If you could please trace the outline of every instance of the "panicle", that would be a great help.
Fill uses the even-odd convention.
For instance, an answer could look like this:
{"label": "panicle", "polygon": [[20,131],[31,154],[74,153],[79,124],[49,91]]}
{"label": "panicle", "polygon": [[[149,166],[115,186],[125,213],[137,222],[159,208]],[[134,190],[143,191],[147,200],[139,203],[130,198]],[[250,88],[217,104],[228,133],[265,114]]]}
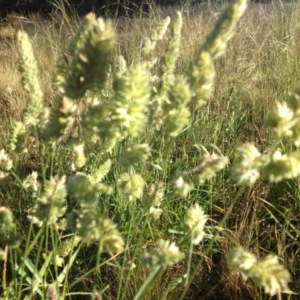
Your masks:
{"label": "panicle", "polygon": [[127,196],[129,201],[133,201],[142,197],[145,183],[144,180],[141,175],[137,174],[133,174],[131,175],[128,173],[125,173],[121,174],[118,180],[118,186],[122,193]]}
{"label": "panicle", "polygon": [[24,121],[25,125],[30,126],[28,125],[36,126],[40,121],[40,117],[43,111],[44,106],[43,101],[43,93],[40,87],[38,76],[37,63],[33,53],[32,45],[30,43],[28,35],[24,32],[19,31],[17,35],[18,63],[20,71],[22,75],[22,85],[24,89],[28,95],[28,100],[24,114]]}
{"label": "panicle", "polygon": [[205,154],[202,159],[200,165],[193,170],[194,173],[198,175],[198,180],[199,184],[201,184],[215,176],[217,172],[225,168],[228,163],[228,158],[224,156],[219,156],[213,153],[214,154]]}
{"label": "panicle", "polygon": [[190,114],[189,110],[187,109],[187,105],[191,99],[191,94],[190,89],[185,79],[181,76],[176,76],[174,80],[168,87],[167,93],[167,97],[162,105],[162,118],[164,130],[171,136],[177,136],[184,127],[189,124],[189,120]]}
{"label": "panicle", "polygon": [[149,194],[150,198],[151,196],[151,201],[153,205],[158,206],[160,206],[163,200],[165,192],[165,184],[162,182],[158,182],[154,185],[153,183],[150,187]]}
{"label": "panicle", "polygon": [[162,239],[157,242],[156,248],[155,248],[151,251],[145,254],[142,260],[144,264],[148,267],[155,267],[160,266],[164,267],[167,266],[171,266],[182,260],[184,257],[184,255],[175,244],[174,242],[167,241]]}
{"label": "panicle", "polygon": [[298,85],[290,95],[286,102],[277,102],[276,106],[267,117],[267,125],[276,133],[278,138],[284,137],[291,137],[293,142],[297,148],[300,146],[300,85]]}
{"label": "panicle", "polygon": [[149,214],[154,220],[158,220],[160,216],[163,211],[161,208],[153,206],[151,206],[149,210]]}
{"label": "panicle", "polygon": [[189,173],[187,172],[185,172],[175,180],[174,185],[176,191],[183,197],[187,197],[188,193],[194,188],[194,184],[190,177]]}
{"label": "panicle", "polygon": [[236,26],[238,22],[244,13],[247,7],[248,0],[236,0],[231,2],[227,8],[223,12],[220,16],[211,33],[207,36],[205,41],[201,48],[201,50],[207,51],[211,56],[213,60],[221,56],[225,51],[228,42],[232,37],[235,31]]}
{"label": "panicle", "polygon": [[159,76],[161,79],[161,84],[160,89],[163,90],[169,83],[173,76],[176,65],[176,62],[179,55],[179,51],[181,38],[182,18],[181,12],[177,11],[175,20],[172,23],[171,29],[171,33],[169,38],[167,41],[167,47],[163,56],[160,61],[160,65]]}
{"label": "panicle", "polygon": [[276,182],[280,181],[284,179],[290,179],[296,177],[300,175],[300,151],[293,152],[289,154],[282,154],[280,150],[276,150],[271,156],[271,157],[265,165],[263,171],[269,178],[270,182]]}
{"label": "panicle", "polygon": [[58,219],[64,215],[66,211],[66,198],[67,194],[66,183],[66,177],[62,176],[61,178],[55,177],[51,177],[50,180],[46,181],[42,193],[38,197],[34,206],[30,213],[29,218],[40,227],[44,224],[48,226],[56,224]]}
{"label": "panicle", "polygon": [[42,131],[42,136],[45,140],[54,139],[58,140],[69,134],[70,131],[75,121],[78,110],[78,105],[72,100],[60,93],[58,93],[53,101],[53,106],[50,112],[50,115],[48,121],[45,125]]}
{"label": "panicle", "polygon": [[10,151],[14,153],[15,154],[27,153],[29,151],[28,150],[25,145],[26,137],[26,129],[24,123],[20,122],[15,122],[12,128],[10,136],[9,145]]}
{"label": "panicle", "polygon": [[71,145],[74,152],[75,156],[74,162],[74,166],[73,169],[76,170],[79,168],[82,168],[86,163],[86,159],[84,151],[84,144],[82,143],[78,144]]}
{"label": "panicle", "polygon": [[78,173],[76,174],[68,177],[67,182],[67,188],[70,194],[77,200],[78,204],[80,204],[81,211],[85,210],[88,212],[91,210],[95,209],[98,205],[98,200],[99,198],[97,185],[96,183],[94,184],[90,181],[89,176],[83,173]]}
{"label": "panicle", "polygon": [[56,284],[48,284],[47,287],[47,296],[49,300],[59,300],[58,295],[57,289],[55,285]]}
{"label": "panicle", "polygon": [[83,210],[79,210],[75,211],[70,215],[68,220],[69,224],[68,227],[81,237],[83,242],[89,245],[96,243],[101,243],[101,252],[115,253],[124,250],[124,242],[122,237],[118,230],[116,225],[109,219],[104,219],[99,209],[91,209],[87,210],[86,208]]}
{"label": "panicle", "polygon": [[1,206],[0,209],[0,238],[2,239],[6,239],[8,236],[9,235],[15,232],[16,226],[14,219],[14,217],[10,209],[7,208],[3,206]]}
{"label": "panicle", "polygon": [[215,70],[214,66],[213,61],[209,52],[205,51],[201,51],[196,57],[190,69],[190,83],[192,95],[192,102],[196,107],[196,108],[201,106],[207,103],[207,101],[211,96],[213,91],[213,87],[215,75]]}
{"label": "panicle", "polygon": [[81,240],[81,238],[75,235],[74,236],[64,241],[63,242],[57,249],[57,255],[64,257],[68,256],[71,252],[73,248],[77,246]]}
{"label": "panicle", "polygon": [[292,109],[290,108],[286,102],[277,102],[271,113],[267,116],[267,124],[270,128],[274,130],[279,138],[284,135],[287,136],[291,136],[292,134],[291,128],[295,125],[294,113]]}
{"label": "panicle", "polygon": [[258,150],[253,144],[248,143],[236,149],[235,153],[233,166],[232,171],[232,177],[234,181],[238,184],[242,185],[251,186],[259,179],[260,175],[259,171],[262,165],[261,153]]}
{"label": "panicle", "polygon": [[[103,217],[99,203],[99,188],[97,182],[93,183],[89,180],[89,176],[82,174],[77,174],[68,178],[67,186],[72,196],[76,199],[79,206],[68,215],[67,223],[67,227],[82,238],[82,241],[88,245],[95,243],[100,243],[101,247],[101,252],[113,253],[122,251],[124,247],[124,242],[120,234],[117,229],[117,226],[110,220]],[[108,171],[103,168],[103,172]],[[107,162],[107,169],[109,165]]]}
{"label": "panicle", "polygon": [[157,220],[160,216],[163,211],[160,207],[162,203],[165,191],[165,186],[163,182],[158,182],[154,184],[151,184],[149,188],[147,190],[147,195],[143,198],[144,202],[147,206],[149,215],[154,219]]}
{"label": "panicle", "polygon": [[156,29],[151,32],[151,36],[146,38],[144,42],[143,43],[141,51],[143,56],[145,56],[149,54],[155,49],[157,42],[163,38],[167,30],[170,23],[170,18],[168,15],[163,21]]}
{"label": "panicle", "polygon": [[114,33],[112,25],[110,22],[105,23],[103,19],[99,18],[97,19],[93,13],[89,13],[85,18],[74,42],[70,48],[73,53],[72,59],[64,85],[64,92],[67,97],[74,99],[82,97],[87,90],[98,94],[105,85],[110,65],[111,54],[114,41]]}
{"label": "panicle", "polygon": [[107,175],[111,168],[112,162],[110,159],[108,159],[100,165],[94,172],[89,175],[89,179],[92,184],[97,184],[101,182],[103,178]]}
{"label": "panicle", "polygon": [[126,168],[133,167],[145,162],[150,155],[150,149],[149,145],[144,143],[145,144],[138,144],[128,147],[122,155],[121,154],[120,161],[120,165]]}
{"label": "panicle", "polygon": [[287,284],[291,281],[291,277],[289,273],[283,266],[279,264],[277,257],[273,255],[269,255],[264,258],[259,260],[252,254],[246,251],[241,248],[237,248],[228,253],[228,260],[229,264],[240,272],[246,280],[249,277],[258,285],[262,286],[267,294],[273,295],[277,293],[290,293],[290,290]]}
{"label": "panicle", "polygon": [[115,76],[117,80],[120,79],[127,70],[127,64],[125,59],[122,55],[118,55],[117,59],[116,64]]}
{"label": "panicle", "polygon": [[7,153],[6,153],[4,149],[1,149],[0,152],[0,179],[2,179],[9,175],[9,171],[11,170],[13,166],[13,162],[12,161],[9,157]]}
{"label": "panicle", "polygon": [[116,93],[113,99],[111,118],[113,122],[122,128],[124,136],[130,135],[135,138],[143,129],[146,123],[146,114],[150,96],[150,84],[149,86],[150,76],[149,74],[142,65],[137,65],[126,71],[118,81],[118,88],[116,89]]}
{"label": "panicle", "polygon": [[73,251],[76,246],[77,248],[77,246],[81,240],[81,239],[79,236],[75,235],[63,241],[57,248],[55,252],[56,256],[56,265],[58,266],[62,266],[64,261],[64,258],[71,254],[72,254]]}
{"label": "panicle", "polygon": [[55,66],[55,71],[52,76],[52,85],[54,89],[58,89],[63,86],[64,86],[66,78],[67,73],[69,68],[69,62],[68,55],[65,53],[60,53]]}
{"label": "panicle", "polygon": [[101,235],[99,240],[100,240],[102,248],[102,251],[108,253],[116,253],[120,252],[124,250],[124,241],[122,237],[117,228],[117,225],[113,223],[110,219],[105,219],[100,222],[100,231]]}
{"label": "panicle", "polygon": [[197,203],[196,204],[192,206],[187,210],[184,223],[186,230],[187,234],[190,236],[192,244],[196,245],[200,243],[203,239],[205,235],[204,227],[208,219],[207,215],[204,212],[201,206]]}
{"label": "panicle", "polygon": [[192,96],[193,94],[192,103],[197,107],[205,104],[212,94],[215,72],[213,62],[212,61],[224,54],[228,41],[230,40],[234,33],[237,23],[246,10],[248,0],[236,0],[231,3],[220,16],[213,30],[206,38],[205,42],[200,48],[190,68],[190,73],[189,71]]}
{"label": "panicle", "polygon": [[23,181],[22,185],[25,190],[32,194],[32,199],[35,199],[37,195],[38,190],[40,185],[38,181],[38,173],[34,171],[26,177]]}
{"label": "panicle", "polygon": [[[2,206],[0,208],[0,234],[1,246],[5,246],[6,245],[10,247],[15,248],[19,247],[20,243],[20,235],[15,232],[16,230],[16,225],[15,220],[13,214],[10,209]],[[0,249],[0,260],[4,259],[4,254],[1,248]]]}

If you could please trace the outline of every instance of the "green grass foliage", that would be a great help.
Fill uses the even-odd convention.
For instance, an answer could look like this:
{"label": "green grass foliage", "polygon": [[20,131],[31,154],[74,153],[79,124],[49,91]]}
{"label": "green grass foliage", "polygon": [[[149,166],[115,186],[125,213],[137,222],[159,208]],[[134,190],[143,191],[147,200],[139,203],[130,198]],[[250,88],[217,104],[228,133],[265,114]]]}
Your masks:
{"label": "green grass foliage", "polygon": [[[300,273],[297,265],[292,266],[299,250],[299,197],[297,177],[300,173],[300,88],[290,81],[290,86],[280,89],[280,73],[268,73],[267,63],[274,69],[280,61],[295,66],[300,63],[292,55],[299,29],[290,23],[289,36],[279,28],[285,13],[273,14],[275,27],[260,45],[254,34],[247,35],[248,46],[258,44],[263,50],[256,54],[257,47],[244,50],[242,59],[234,49],[247,27],[246,0],[235,0],[224,7],[213,28],[192,50],[183,54],[183,46],[188,47],[183,14],[179,12],[164,18],[136,45],[135,56],[129,49],[123,56],[118,51],[118,25],[89,13],[70,37],[65,39],[62,27],[56,26],[64,45],[60,47],[52,42],[51,49],[61,48],[57,56],[46,51],[49,61],[54,55],[53,74],[39,71],[43,65],[36,57],[35,38],[20,30],[16,36],[17,60],[22,88],[18,95],[26,100],[21,115],[4,115],[1,134],[7,141],[0,153],[1,200],[0,213],[1,299],[187,299],[208,297],[215,286],[217,299],[267,299],[271,296],[286,293],[290,300],[297,292],[295,275]],[[283,97],[277,98],[266,109],[266,126],[261,122],[259,97],[255,103],[253,86],[258,86],[262,97],[273,83]],[[239,83],[234,69],[240,60],[247,61],[241,71],[251,83]],[[280,48],[283,56],[275,57],[270,44]],[[263,55],[268,58],[250,62],[251,55]],[[228,287],[221,286],[225,276]],[[295,14],[289,10],[290,22]],[[225,89],[219,89],[223,80]],[[227,73],[219,72],[227,67]]]}

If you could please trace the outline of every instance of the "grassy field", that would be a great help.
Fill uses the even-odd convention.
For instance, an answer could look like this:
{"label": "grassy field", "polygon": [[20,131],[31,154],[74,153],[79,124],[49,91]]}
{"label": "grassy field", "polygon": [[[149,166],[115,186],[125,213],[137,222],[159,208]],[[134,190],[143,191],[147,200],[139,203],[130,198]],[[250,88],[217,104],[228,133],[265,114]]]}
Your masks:
{"label": "grassy field", "polygon": [[[299,299],[300,273],[299,257],[300,223],[299,163],[297,125],[300,94],[295,88],[300,82],[300,4],[291,2],[262,4],[249,4],[222,56],[212,53],[221,45],[212,42],[214,38],[206,39],[226,6],[204,3],[183,9],[180,40],[180,21],[175,8],[156,8],[146,17],[112,19],[112,29],[105,29],[103,24],[87,38],[72,39],[80,24],[79,18],[65,15],[63,10],[55,12],[48,21],[37,15],[28,16],[11,15],[0,23],[0,149],[6,149],[0,155],[0,199],[1,299],[149,299],[233,299]],[[37,74],[29,52],[26,37],[17,34],[18,29],[27,32],[37,63]],[[203,73],[199,75],[193,67],[202,53],[209,55],[207,60],[201,61]],[[254,172],[248,181],[243,179],[241,170]],[[102,33],[104,43],[89,42]],[[14,216],[16,225],[4,208],[9,208]],[[85,77],[92,82],[84,91]],[[253,150],[247,143],[254,143],[260,155]],[[85,57],[92,57],[95,62],[89,65]],[[292,293],[282,294],[287,288],[286,281]],[[256,168],[262,172],[255,181]],[[215,78],[210,64],[212,60],[215,67]],[[61,58],[60,53],[65,53],[66,65]],[[196,97],[206,93],[202,102]],[[75,79],[77,72],[87,72]],[[279,263],[273,258],[271,254],[277,255]],[[231,20],[224,25],[228,30]],[[35,99],[44,99],[40,105]],[[101,68],[93,69],[96,62]],[[35,121],[34,113],[40,109]],[[167,29],[164,35],[162,23]],[[114,46],[108,45],[114,39]]]}

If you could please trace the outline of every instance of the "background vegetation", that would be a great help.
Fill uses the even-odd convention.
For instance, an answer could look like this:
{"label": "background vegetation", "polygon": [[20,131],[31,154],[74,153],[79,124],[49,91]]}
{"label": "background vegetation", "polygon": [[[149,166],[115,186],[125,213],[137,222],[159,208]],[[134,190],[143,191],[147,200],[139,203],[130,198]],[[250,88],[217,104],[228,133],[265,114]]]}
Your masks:
{"label": "background vegetation", "polygon": [[[235,149],[246,142],[253,142],[263,154],[276,146],[285,153],[296,148],[288,137],[277,141],[275,134],[266,127],[265,120],[277,101],[282,102],[300,81],[300,7],[298,3],[251,4],[239,23],[236,33],[228,45],[225,55],[215,61],[216,77],[213,92],[206,105],[197,110],[191,105],[191,124],[187,126],[171,141],[150,126],[137,138],[140,143],[152,144],[151,158],[139,167],[139,173],[143,175],[148,186],[153,182],[162,182],[166,188],[161,206],[162,213],[157,220],[145,221],[132,212],[144,213],[145,203],[138,200],[133,208],[119,191],[102,199],[106,204],[105,214],[116,223],[121,234],[129,239],[133,248],[112,258],[102,254],[100,271],[95,267],[98,247],[80,245],[68,277],[67,294],[70,299],[87,299],[91,293],[97,300],[96,288],[104,299],[132,299],[149,274],[149,270],[138,263],[137,257],[146,250],[153,248],[159,238],[177,242],[183,235],[182,225],[187,209],[194,203],[201,205],[208,216],[205,239],[190,252],[187,244],[182,246],[185,253],[192,253],[182,261],[166,269],[144,299],[176,299],[185,292],[184,299],[270,299],[263,289],[249,280],[244,281],[240,274],[228,266],[227,256],[235,241],[258,257],[264,258],[271,253],[275,253],[291,274],[290,288],[296,294],[281,296],[285,299],[298,299],[299,295],[299,179],[295,178],[270,184],[265,176],[252,186],[241,191],[231,177],[230,167],[220,172],[212,179],[195,185],[185,198],[175,194],[171,187],[178,175],[199,165],[200,160],[206,152],[228,156],[231,167]],[[1,148],[7,149],[10,138],[10,129],[13,123],[22,119],[28,96],[20,84],[21,76],[17,66],[17,47],[15,36],[18,29],[25,30],[29,35],[38,64],[39,78],[46,105],[51,107],[55,100],[56,91],[49,74],[53,73],[59,54],[65,50],[79,23],[77,16],[69,17],[63,9],[52,14],[51,19],[45,20],[38,14],[32,14],[26,17],[15,14],[8,15],[0,27],[0,111],[1,115],[0,134]],[[170,8],[155,8],[147,18],[136,17],[114,19],[113,23],[117,36],[112,57],[112,73],[116,72],[118,55],[123,55],[129,67],[144,58],[142,43],[152,30],[169,14],[174,20],[176,12]],[[197,50],[213,27],[223,7],[207,3],[183,10],[183,20],[182,36],[175,74],[186,75]],[[33,205],[32,200],[26,191],[18,186],[10,175],[2,180],[0,190],[0,205],[11,209],[17,221],[17,227],[22,237],[21,245],[25,247],[29,224],[28,215]],[[37,143],[36,137],[33,133],[26,136],[28,152],[15,157],[15,171],[22,180],[37,169],[48,179],[48,166],[50,154]],[[104,182],[108,186],[115,182],[122,170],[118,164],[119,159],[130,140],[125,140],[116,147],[107,158],[112,159],[113,165]],[[68,168],[69,157],[73,152],[69,146],[58,151],[51,161],[54,173],[61,174]],[[36,227],[30,227],[32,251],[28,258],[42,257],[45,250],[53,241],[43,243],[41,248],[35,245],[39,231]],[[2,269],[2,287],[7,287],[14,276],[14,263],[21,263],[13,254]],[[33,266],[27,266],[24,278],[31,279],[42,272],[43,265],[39,261]],[[160,60],[168,44],[168,40],[160,40],[151,55]],[[87,171],[92,172],[106,161],[91,153]],[[185,276],[189,271],[186,263],[190,259],[190,266],[194,266],[192,282],[186,290]],[[46,280],[62,273],[62,269],[51,267]],[[26,293],[33,283],[24,279],[22,293]],[[209,252],[204,251],[215,234],[217,236]],[[153,73],[159,75],[159,63],[153,66]],[[104,90],[102,97],[109,97],[111,90]],[[67,199],[73,207],[75,201],[71,197]],[[225,223],[220,223],[229,210]],[[140,248],[134,251],[136,243]],[[232,206],[233,199],[237,205]],[[62,288],[67,286],[65,281]],[[67,260],[72,260],[72,255]]]}

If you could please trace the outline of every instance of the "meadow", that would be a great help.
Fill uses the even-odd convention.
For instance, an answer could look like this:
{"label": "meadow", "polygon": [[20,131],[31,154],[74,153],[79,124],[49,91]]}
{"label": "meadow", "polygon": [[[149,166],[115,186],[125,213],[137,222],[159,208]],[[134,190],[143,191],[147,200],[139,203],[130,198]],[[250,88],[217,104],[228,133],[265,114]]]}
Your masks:
{"label": "meadow", "polygon": [[0,206],[0,299],[103,299],[107,300],[200,299],[299,299],[300,186],[300,126],[300,2],[247,3],[243,0],[236,0],[229,4],[204,3],[182,7],[155,7],[145,16],[97,19],[92,13],[83,19],[66,13],[62,0],[48,20],[37,14],[26,16],[11,14],[0,22]]}

